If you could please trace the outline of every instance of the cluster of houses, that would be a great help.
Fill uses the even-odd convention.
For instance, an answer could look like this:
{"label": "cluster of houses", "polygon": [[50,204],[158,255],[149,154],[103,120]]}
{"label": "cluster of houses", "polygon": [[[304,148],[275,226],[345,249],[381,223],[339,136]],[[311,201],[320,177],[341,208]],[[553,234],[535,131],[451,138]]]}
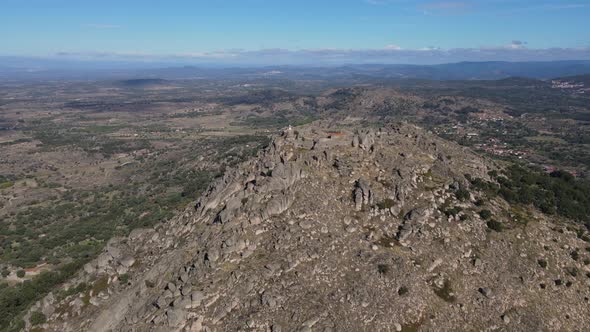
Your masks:
{"label": "cluster of houses", "polygon": [[551,81],[552,85],[552,88],[557,89],[569,89],[576,90],[573,92],[583,94],[587,92],[590,92],[590,88],[586,88],[584,84],[585,83],[580,83],[564,81],[557,80],[553,80]]}
{"label": "cluster of houses", "polygon": [[551,82],[552,84],[552,88],[569,89],[584,88],[584,84],[582,83],[577,83],[565,81],[556,80],[552,80]]}
{"label": "cluster of houses", "polygon": [[[549,174],[558,170],[559,170],[559,168],[555,166],[551,165],[544,165],[543,168],[544,172],[548,174]],[[575,170],[566,170],[566,172],[570,173],[572,176],[577,177],[584,177],[588,174],[584,174],[584,172],[579,172]]]}
{"label": "cluster of houses", "polygon": [[501,156],[515,156],[521,159],[529,153],[524,150],[512,149],[507,146],[507,143],[502,143],[497,139],[491,137],[489,145],[488,143],[477,144],[475,147],[484,151],[491,154]]}

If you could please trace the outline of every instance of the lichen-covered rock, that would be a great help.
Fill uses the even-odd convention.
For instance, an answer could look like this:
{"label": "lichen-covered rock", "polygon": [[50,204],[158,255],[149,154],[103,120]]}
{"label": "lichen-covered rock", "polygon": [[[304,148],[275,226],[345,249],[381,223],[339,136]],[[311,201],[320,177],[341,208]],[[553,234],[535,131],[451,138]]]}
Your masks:
{"label": "lichen-covered rock", "polygon": [[354,203],[356,211],[361,211],[362,207],[364,206],[373,204],[374,198],[374,194],[371,189],[367,181],[361,178],[361,179],[357,180],[353,194]]}

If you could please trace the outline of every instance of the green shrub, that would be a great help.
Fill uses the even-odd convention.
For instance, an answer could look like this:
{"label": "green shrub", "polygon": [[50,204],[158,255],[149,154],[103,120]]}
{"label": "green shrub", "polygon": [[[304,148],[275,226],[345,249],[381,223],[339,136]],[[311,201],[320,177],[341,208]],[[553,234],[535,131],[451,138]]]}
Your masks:
{"label": "green shrub", "polygon": [[23,269],[19,270],[16,273],[17,277],[21,278],[25,277],[26,273],[25,270],[21,270]]}
{"label": "green shrub", "polygon": [[455,206],[455,207],[450,208],[446,209],[443,211],[446,216],[453,216],[453,217],[460,213],[463,209],[460,207]]}
{"label": "green shrub", "polygon": [[545,213],[550,214],[556,213],[575,220],[590,223],[590,181],[583,179],[577,179],[567,172],[561,171],[556,171],[548,175],[535,170],[516,165],[514,165],[505,170],[505,177],[498,178],[501,186],[499,194],[510,203],[532,204]]}
{"label": "green shrub", "polygon": [[498,183],[489,182],[482,179],[469,177],[472,187],[483,191],[490,197],[499,195],[511,204],[533,205],[544,213],[549,214],[557,214],[585,223],[590,226],[590,181],[586,179],[573,177],[570,173],[561,170],[553,172],[549,175],[539,170],[515,164],[504,170],[501,177],[495,172],[490,174]]}
{"label": "green shrub", "polygon": [[503,231],[504,227],[502,223],[499,222],[494,220],[491,220],[486,223],[486,224],[488,228],[497,232],[499,232]]}
{"label": "green shrub", "polygon": [[570,267],[565,270],[573,277],[577,277],[578,273],[578,269],[575,267]]}
{"label": "green shrub", "polygon": [[398,289],[398,294],[399,296],[403,296],[407,294],[409,291],[409,289],[407,287],[403,286]]}
{"label": "green shrub", "polygon": [[[57,285],[62,283],[74,274],[82,266],[84,262],[76,262],[65,265],[54,271],[45,271],[26,282],[18,284],[14,286],[2,288],[0,290],[0,330],[8,326],[12,323],[18,326],[22,325],[22,321],[18,315],[28,308],[31,304],[40,299]],[[14,328],[11,330],[20,330]]]}
{"label": "green shrub", "polygon": [[119,279],[122,284],[127,284],[129,280],[129,275],[126,273],[119,275]]}
{"label": "green shrub", "polygon": [[488,220],[492,215],[491,211],[486,209],[479,211],[479,213],[480,217],[485,220]]}
{"label": "green shrub", "polygon": [[33,326],[40,325],[46,322],[46,316],[41,312],[37,311],[33,311],[31,314],[30,318],[30,322]]}
{"label": "green shrub", "polygon": [[456,198],[459,200],[464,201],[470,198],[470,194],[469,191],[464,188],[459,188],[455,193]]}

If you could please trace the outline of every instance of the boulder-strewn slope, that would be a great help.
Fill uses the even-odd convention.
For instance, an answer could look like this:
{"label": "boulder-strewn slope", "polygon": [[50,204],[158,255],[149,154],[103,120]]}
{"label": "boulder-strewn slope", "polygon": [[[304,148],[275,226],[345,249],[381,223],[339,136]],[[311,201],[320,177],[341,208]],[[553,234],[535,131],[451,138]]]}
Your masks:
{"label": "boulder-strewn slope", "polygon": [[[47,315],[46,331],[380,331],[499,330],[503,331],[584,330],[590,323],[588,270],[582,261],[589,256],[584,243],[575,233],[535,212],[524,209],[517,211],[498,198],[487,200],[484,194],[470,189],[465,174],[487,180],[492,163],[459,146],[440,139],[408,124],[399,124],[374,131],[330,128],[319,125],[287,130],[256,158],[229,172],[210,187],[193,208],[156,229],[134,231],[128,238],[113,239],[99,258],[88,265],[69,287],[85,282],[80,292],[61,299],[51,295],[35,307]],[[492,226],[477,214],[484,208],[490,210],[503,227]]]}

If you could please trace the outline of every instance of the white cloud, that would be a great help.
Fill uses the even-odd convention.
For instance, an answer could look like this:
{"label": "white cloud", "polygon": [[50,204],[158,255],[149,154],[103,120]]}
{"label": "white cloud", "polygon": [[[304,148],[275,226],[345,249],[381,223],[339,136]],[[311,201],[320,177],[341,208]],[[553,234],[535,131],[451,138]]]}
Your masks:
{"label": "white cloud", "polygon": [[542,61],[565,60],[590,60],[590,47],[580,48],[559,48],[537,49],[525,47],[526,42],[515,40],[508,45],[473,48],[462,48],[444,49],[433,47],[410,49],[402,48],[396,45],[389,45],[380,49],[307,49],[291,50],[278,48],[274,49],[249,50],[233,49],[208,52],[196,52],[161,54],[156,54],[145,52],[61,52],[56,55],[62,58],[81,59],[124,60],[129,61],[168,61],[188,63],[253,64],[335,64],[356,63],[411,64],[428,64],[447,63],[465,61]]}

